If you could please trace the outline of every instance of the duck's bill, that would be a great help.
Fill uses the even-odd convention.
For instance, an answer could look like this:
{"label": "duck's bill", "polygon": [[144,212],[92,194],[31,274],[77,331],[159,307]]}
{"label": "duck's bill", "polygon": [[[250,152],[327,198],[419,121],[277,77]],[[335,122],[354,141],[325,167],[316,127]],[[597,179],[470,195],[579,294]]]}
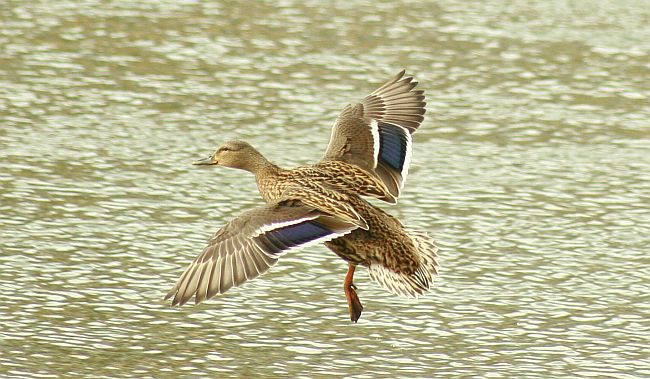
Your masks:
{"label": "duck's bill", "polygon": [[194,165],[216,165],[217,163],[218,162],[214,161],[212,156],[209,156],[209,157],[197,160],[192,163]]}

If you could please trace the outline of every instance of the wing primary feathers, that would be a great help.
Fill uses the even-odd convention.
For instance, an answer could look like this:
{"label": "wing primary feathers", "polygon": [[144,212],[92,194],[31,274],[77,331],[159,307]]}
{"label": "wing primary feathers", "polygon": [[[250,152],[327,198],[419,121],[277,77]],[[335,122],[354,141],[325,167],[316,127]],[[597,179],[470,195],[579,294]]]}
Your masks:
{"label": "wing primary feathers", "polygon": [[205,300],[207,295],[207,291],[209,284],[209,277],[211,270],[212,264],[204,263],[201,268],[200,277],[198,281],[195,298],[195,304],[198,304]]}
{"label": "wing primary feathers", "polygon": [[209,282],[206,299],[208,299],[218,294],[219,292],[220,282],[221,274],[220,276],[222,262],[222,258],[218,257],[213,264],[210,271]]}
{"label": "wing primary feathers", "polygon": [[231,288],[233,283],[232,280],[232,255],[229,254],[225,256],[223,263],[221,267],[221,277],[220,282],[219,293],[224,293]]}

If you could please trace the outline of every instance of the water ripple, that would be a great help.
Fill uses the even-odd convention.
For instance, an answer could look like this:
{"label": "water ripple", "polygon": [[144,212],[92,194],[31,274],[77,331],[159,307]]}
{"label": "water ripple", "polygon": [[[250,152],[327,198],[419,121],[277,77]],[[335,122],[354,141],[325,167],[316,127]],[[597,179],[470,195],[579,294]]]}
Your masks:
{"label": "water ripple", "polygon": [[[237,4],[170,1],[111,3],[91,0],[55,3],[15,1],[0,10],[0,120],[0,286],[0,375],[7,377],[159,377],[169,376],[270,377],[519,377],[650,377],[647,247],[650,243],[650,134],[647,129],[649,56],[647,6],[639,1],[574,5],[561,1],[539,3],[462,2],[390,4],[295,2],[242,6]],[[321,246],[287,256],[269,274],[198,307],[169,308],[161,299],[185,266],[202,249],[209,235],[230,218],[260,203],[252,177],[240,172],[192,167],[190,161],[205,156],[222,141],[236,137],[250,141],[273,160],[288,166],[318,160],[329,135],[329,129],[339,109],[403,66],[416,75],[428,97],[428,117],[417,135],[411,173],[399,205],[385,208],[412,228],[429,232],[441,247],[442,274],[431,294],[417,301],[393,298],[371,282],[363,269],[356,280],[365,309],[360,324],[350,324],[341,285],[347,265]]]}

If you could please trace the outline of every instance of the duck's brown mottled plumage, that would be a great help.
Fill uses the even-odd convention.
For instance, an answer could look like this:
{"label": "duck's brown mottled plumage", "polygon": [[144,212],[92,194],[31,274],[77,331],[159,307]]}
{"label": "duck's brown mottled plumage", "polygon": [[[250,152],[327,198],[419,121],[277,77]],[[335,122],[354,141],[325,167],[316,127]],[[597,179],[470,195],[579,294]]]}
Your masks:
{"label": "duck's brown mottled plumage", "polygon": [[194,296],[196,304],[262,274],[285,252],[321,242],[350,264],[344,285],[352,321],[357,321],[363,309],[351,281],[357,264],[368,267],[372,279],[393,293],[409,297],[417,297],[429,289],[437,272],[436,247],[431,238],[420,232],[408,232],[397,219],[367,202],[362,196],[368,196],[391,203],[396,202],[407,175],[412,143],[411,136],[418,128],[425,112],[423,91],[412,91],[417,83],[402,72],[368,96],[360,103],[346,106],[337,120],[324,158],[316,164],[284,169],[272,164],[250,145],[242,141],[231,141],[224,144],[208,158],[195,163],[217,165],[243,169],[254,173],[259,190],[266,204],[245,213],[228,223],[211,238],[207,247],[189,266],[165,298],[173,298],[172,305],[182,305]]}

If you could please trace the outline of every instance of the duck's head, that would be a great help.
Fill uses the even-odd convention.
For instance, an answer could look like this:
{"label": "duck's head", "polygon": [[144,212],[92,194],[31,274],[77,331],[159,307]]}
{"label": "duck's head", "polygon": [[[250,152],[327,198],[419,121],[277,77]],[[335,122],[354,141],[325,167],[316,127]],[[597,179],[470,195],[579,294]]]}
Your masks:
{"label": "duck's head", "polygon": [[233,168],[242,169],[249,171],[254,172],[260,167],[268,161],[252,146],[246,142],[237,140],[233,140],[224,143],[215,150],[209,157],[192,162],[195,165],[215,165]]}

